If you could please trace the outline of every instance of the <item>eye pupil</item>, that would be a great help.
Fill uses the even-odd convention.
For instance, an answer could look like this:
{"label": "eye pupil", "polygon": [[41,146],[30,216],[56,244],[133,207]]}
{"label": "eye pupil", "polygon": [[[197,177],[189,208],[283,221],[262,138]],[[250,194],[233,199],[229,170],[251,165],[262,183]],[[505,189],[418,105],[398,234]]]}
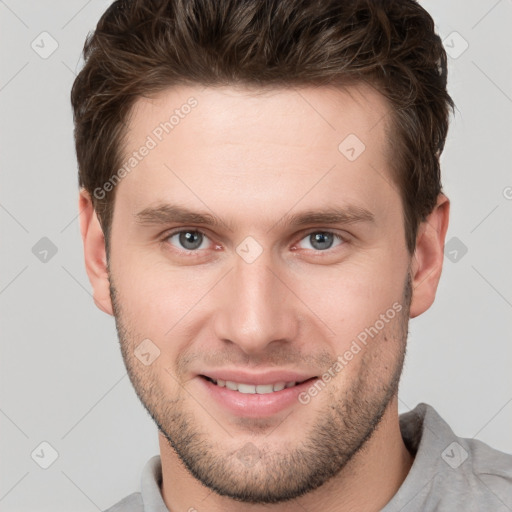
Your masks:
{"label": "eye pupil", "polygon": [[315,249],[322,250],[328,249],[332,246],[333,240],[333,236],[331,233],[323,232],[317,232],[319,233],[314,233],[310,235],[310,240],[311,244]]}
{"label": "eye pupil", "polygon": [[202,240],[202,234],[196,231],[184,231],[179,234],[179,241],[182,246],[186,249],[191,250],[196,249],[201,246]]}

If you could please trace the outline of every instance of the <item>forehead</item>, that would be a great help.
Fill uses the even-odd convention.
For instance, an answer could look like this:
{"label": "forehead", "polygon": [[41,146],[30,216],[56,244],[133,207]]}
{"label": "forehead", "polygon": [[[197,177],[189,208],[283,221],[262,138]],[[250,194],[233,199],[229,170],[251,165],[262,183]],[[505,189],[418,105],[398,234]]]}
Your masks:
{"label": "forehead", "polygon": [[[180,137],[180,133],[186,136],[190,144],[213,145],[230,141],[234,144],[239,141],[245,144],[247,135],[253,135],[253,143],[264,141],[267,145],[271,134],[275,144],[286,144],[291,146],[310,145],[315,142],[323,141],[325,146],[333,147],[346,133],[353,133],[361,138],[371,136],[373,143],[379,143],[390,109],[386,98],[369,85],[361,84],[338,88],[324,86],[320,87],[256,88],[228,86],[218,87],[184,86],[170,88],[149,98],[140,98],[135,102],[128,124],[128,142],[151,133],[158,139],[167,139],[157,142],[184,142]],[[190,139],[194,136],[200,137],[195,141]],[[203,139],[206,133],[209,137]]]}
{"label": "forehead", "polygon": [[[309,188],[315,188],[306,199],[312,202],[320,200],[327,193],[351,199],[350,195],[359,195],[363,202],[371,203],[375,199],[369,191],[392,184],[386,158],[388,146],[386,131],[390,110],[386,99],[372,87],[363,84],[342,89],[331,87],[314,87],[262,89],[230,86],[224,87],[181,86],[168,89],[151,98],[139,98],[135,104],[128,121],[123,163],[135,163],[120,184],[116,195],[121,195],[137,208],[175,197],[178,192],[195,201],[215,195],[215,200],[236,203],[248,210],[247,196],[252,198],[260,211],[265,200],[292,203]],[[151,149],[139,151],[145,146]]]}

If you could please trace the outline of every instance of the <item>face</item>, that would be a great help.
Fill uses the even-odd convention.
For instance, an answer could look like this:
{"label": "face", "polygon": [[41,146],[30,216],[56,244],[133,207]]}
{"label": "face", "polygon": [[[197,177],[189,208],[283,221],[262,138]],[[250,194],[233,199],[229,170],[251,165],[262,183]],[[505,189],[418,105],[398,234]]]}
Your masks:
{"label": "face", "polygon": [[[180,459],[196,478],[219,494],[247,502],[274,503],[295,498],[323,484],[343,469],[374,431],[396,391],[404,357],[411,290],[409,275],[411,259],[406,247],[400,194],[392,179],[385,130],[389,110],[384,98],[369,87],[358,86],[342,91],[323,87],[264,91],[230,88],[176,87],[151,99],[140,99],[132,112],[126,142],[126,162],[137,151],[137,162],[117,185],[109,260],[110,293],[124,361],[137,394]],[[165,125],[177,108],[175,119]]]}

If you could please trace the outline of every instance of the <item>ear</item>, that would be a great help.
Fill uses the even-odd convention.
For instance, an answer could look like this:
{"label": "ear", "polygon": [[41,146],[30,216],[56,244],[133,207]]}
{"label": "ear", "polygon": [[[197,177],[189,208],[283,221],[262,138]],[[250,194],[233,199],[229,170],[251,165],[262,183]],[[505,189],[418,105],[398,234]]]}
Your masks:
{"label": "ear", "polygon": [[109,280],[107,269],[107,262],[104,235],[92,203],[89,193],[81,188],[79,199],[80,227],[84,250],[84,254],[86,270],[93,289],[93,298],[97,307],[108,314],[113,315],[110,293]]}
{"label": "ear", "polygon": [[444,245],[449,219],[449,212],[450,204],[448,199],[444,194],[440,194],[434,209],[424,222],[420,224],[418,231],[415,250],[411,264],[411,273],[413,293],[409,317],[413,318],[425,312],[433,303],[441,274],[444,256]]}

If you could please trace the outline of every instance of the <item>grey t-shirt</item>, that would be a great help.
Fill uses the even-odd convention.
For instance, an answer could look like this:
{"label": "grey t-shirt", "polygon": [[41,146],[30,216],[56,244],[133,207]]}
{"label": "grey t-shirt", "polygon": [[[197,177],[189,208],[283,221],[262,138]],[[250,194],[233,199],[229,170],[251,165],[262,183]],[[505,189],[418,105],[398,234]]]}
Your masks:
{"label": "grey t-shirt", "polygon": [[[408,475],[396,494],[380,512],[512,512],[512,455],[500,452],[477,440],[460,438],[455,435],[448,425],[430,405],[420,403],[415,409],[400,416],[400,425],[402,436],[407,447],[415,457],[414,462]],[[131,494],[105,512],[169,512],[164,503],[160,491],[160,486],[162,477],[160,456],[154,456],[147,463],[143,470],[141,482],[141,491]]]}

